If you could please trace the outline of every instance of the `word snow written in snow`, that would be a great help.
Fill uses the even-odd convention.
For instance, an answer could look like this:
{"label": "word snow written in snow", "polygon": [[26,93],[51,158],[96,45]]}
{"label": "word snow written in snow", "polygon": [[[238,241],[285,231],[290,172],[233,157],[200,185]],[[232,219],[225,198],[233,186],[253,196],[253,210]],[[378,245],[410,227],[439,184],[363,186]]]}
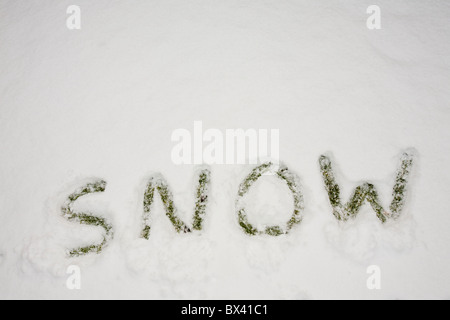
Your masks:
{"label": "word snow written in snow", "polygon": [[[262,235],[277,236],[288,233],[302,221],[304,208],[302,189],[299,176],[285,166],[268,162],[255,167],[244,179],[239,186],[235,201],[235,211],[237,223],[244,232],[251,236]],[[413,162],[413,151],[405,151],[402,156],[398,167],[392,192],[392,200],[388,211],[382,205],[376,188],[372,183],[365,182],[357,187],[347,203],[343,203],[340,194],[341,189],[337,181],[330,159],[324,155],[319,157],[319,165],[325,187],[333,213],[337,220],[344,222],[356,216],[360,209],[366,202],[371,205],[377,216],[382,223],[392,220],[396,220],[400,215],[405,203],[409,177]],[[157,174],[149,178],[144,194],[141,223],[142,223],[140,237],[145,239],[149,239],[151,229],[152,211],[155,195],[158,194],[163,204],[164,211],[177,233],[188,233],[202,230],[209,198],[209,187],[211,180],[211,173],[208,166],[200,166],[196,171],[195,203],[191,204],[193,213],[191,222],[185,222],[179,216],[178,208],[169,185],[162,175]],[[257,180],[266,175],[274,176],[286,184],[292,196],[294,208],[290,217],[285,223],[278,225],[267,225],[256,229],[254,221],[249,221],[243,199]],[[79,188],[69,195],[61,210],[63,217],[70,221],[92,226],[103,228],[103,240],[99,243],[73,249],[69,251],[69,256],[77,256],[92,253],[100,253],[109,241],[113,239],[113,225],[104,218],[88,212],[76,212],[73,205],[79,198],[92,193],[105,192],[107,182],[99,178]]]}

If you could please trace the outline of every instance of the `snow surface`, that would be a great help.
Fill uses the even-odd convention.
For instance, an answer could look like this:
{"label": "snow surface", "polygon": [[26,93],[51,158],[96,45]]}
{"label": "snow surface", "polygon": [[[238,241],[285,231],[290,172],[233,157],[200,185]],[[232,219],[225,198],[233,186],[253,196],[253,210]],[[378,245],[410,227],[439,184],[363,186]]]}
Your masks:
{"label": "snow surface", "polygon": [[[213,0],[115,1],[111,0],[41,1],[0,0],[0,298],[24,298],[255,299],[450,298],[450,213],[450,154],[448,144],[450,137],[450,1],[385,1]],[[150,240],[139,239],[143,194],[148,177],[155,171],[164,175],[173,190],[175,202],[186,221],[191,216],[194,202],[194,166],[171,164],[171,133],[178,128],[192,129],[195,120],[203,121],[204,128],[280,129],[280,159],[300,176],[305,200],[304,220],[289,235],[248,237],[238,226],[234,205],[239,184],[253,168],[247,165],[212,165],[211,198],[202,232],[178,235],[163,214],[162,202],[156,200]],[[382,225],[368,204],[354,220],[341,225],[333,216],[318,166],[318,157],[325,152],[331,155],[345,202],[360,181],[372,181],[378,189],[384,206],[388,207],[398,161],[403,150],[412,146],[417,152],[406,206],[399,221]],[[111,220],[116,236],[101,254],[68,259],[64,250],[101,240],[101,229],[74,224],[61,217],[60,208],[70,193],[95,177],[108,181],[105,193],[88,195],[76,202],[76,210],[88,210]],[[264,177],[247,196],[249,220],[270,223],[289,216],[293,206],[282,180]],[[82,30],[66,29],[66,8],[73,3],[81,7]],[[382,30],[368,30],[366,8],[373,3],[381,6]],[[370,290],[366,287],[367,267],[374,264],[381,267],[381,290]],[[67,266],[78,265],[81,269],[81,290],[66,289]]]}

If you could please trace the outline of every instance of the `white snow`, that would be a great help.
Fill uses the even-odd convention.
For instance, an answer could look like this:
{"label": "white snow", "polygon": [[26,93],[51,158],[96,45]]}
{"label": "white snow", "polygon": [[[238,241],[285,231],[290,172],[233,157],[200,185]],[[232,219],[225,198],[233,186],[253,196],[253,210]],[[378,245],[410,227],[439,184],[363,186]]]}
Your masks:
{"label": "white snow", "polygon": [[[406,0],[392,1],[207,0],[122,1],[16,1],[0,0],[0,298],[89,299],[93,298],[192,299],[381,299],[450,298],[450,213],[450,154],[448,146],[450,139],[450,2],[441,1]],[[300,177],[305,204],[304,220],[287,235],[248,237],[239,227],[234,206],[239,185],[254,166],[244,165],[212,165],[211,170],[211,196],[202,232],[178,235],[164,214],[161,201],[156,197],[149,241],[140,239],[143,194],[148,177],[155,171],[164,175],[174,194],[174,201],[184,221],[190,221],[194,206],[194,166],[171,163],[171,133],[178,128],[191,129],[195,120],[201,120],[205,129],[251,128],[280,129],[280,160]],[[403,150],[410,146],[417,150],[405,208],[399,220],[382,225],[368,204],[363,207],[356,219],[343,224],[334,219],[320,174],[318,159],[323,152],[331,156],[345,202],[360,181],[371,181],[377,188],[385,208],[389,205],[398,161]],[[114,226],[114,238],[102,253],[69,259],[65,250],[102,240],[101,228],[77,225],[62,218],[60,208],[70,193],[95,177],[107,180],[106,192],[85,196],[76,202],[76,210],[86,210],[109,219]],[[247,195],[247,209],[250,220],[262,223],[278,222],[292,211],[291,195],[281,180],[265,177]],[[66,29],[66,8],[73,3],[81,7],[81,30]],[[382,30],[366,29],[367,7],[374,4],[381,8]],[[68,290],[66,269],[70,264],[81,267],[81,290]],[[367,266],[378,265],[381,271],[381,290],[367,289]]]}

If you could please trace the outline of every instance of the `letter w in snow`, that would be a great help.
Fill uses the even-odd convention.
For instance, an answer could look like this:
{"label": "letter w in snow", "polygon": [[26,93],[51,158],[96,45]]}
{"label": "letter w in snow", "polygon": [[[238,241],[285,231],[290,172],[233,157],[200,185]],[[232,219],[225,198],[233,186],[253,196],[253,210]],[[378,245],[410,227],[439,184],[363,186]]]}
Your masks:
{"label": "letter w in snow", "polygon": [[400,166],[397,171],[395,182],[392,193],[393,198],[390,207],[390,212],[385,211],[380,203],[378,194],[373,184],[366,182],[356,188],[353,193],[349,201],[343,206],[340,196],[340,188],[336,181],[330,159],[323,155],[319,158],[320,168],[325,186],[333,211],[334,216],[339,220],[345,221],[356,216],[365,200],[369,202],[378,217],[383,223],[390,219],[394,219],[398,218],[404,206],[408,181],[409,176],[413,161],[413,153],[409,151],[403,153]]}

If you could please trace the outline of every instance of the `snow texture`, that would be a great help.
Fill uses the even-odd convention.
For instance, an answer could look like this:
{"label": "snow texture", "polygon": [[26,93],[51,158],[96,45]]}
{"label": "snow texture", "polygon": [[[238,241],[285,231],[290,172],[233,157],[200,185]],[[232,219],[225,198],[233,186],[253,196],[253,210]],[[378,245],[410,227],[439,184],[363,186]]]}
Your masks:
{"label": "snow texture", "polygon": [[[450,232],[450,169],[450,125],[450,1],[413,0],[379,1],[216,0],[42,1],[0,0],[0,298],[89,299],[95,298],[192,299],[382,299],[450,298]],[[171,160],[171,133],[180,127],[190,130],[195,120],[203,121],[204,129],[280,129],[280,159],[300,180],[304,202],[301,221],[288,234],[248,236],[240,227],[235,205],[240,185],[255,165],[211,165],[208,203],[201,230],[189,233],[177,233],[165,213],[161,198],[154,196],[150,239],[141,238],[144,195],[149,178],[159,173],[168,183],[181,221],[192,221],[198,181],[194,165],[174,165]],[[402,212],[397,219],[382,224],[367,201],[355,217],[345,222],[335,219],[317,160],[323,153],[331,160],[343,203],[349,200],[355,188],[365,182],[375,185],[382,208],[389,208],[401,152],[410,147],[417,149]],[[264,175],[246,194],[245,205],[249,220],[261,227],[286,223],[294,209],[293,196],[284,180]],[[100,180],[107,181],[105,191],[85,195],[72,204],[74,212],[89,212],[110,222],[115,236],[101,252],[70,258],[66,250],[103,242],[102,228],[66,220],[60,212],[68,196],[87,183]],[[368,30],[366,7],[374,4],[381,8],[381,30]],[[369,290],[366,285],[368,266],[377,264],[381,271],[381,290]],[[81,7],[81,30],[69,30],[66,26],[68,5]],[[66,268],[76,264],[81,270],[81,290],[68,290]]]}

